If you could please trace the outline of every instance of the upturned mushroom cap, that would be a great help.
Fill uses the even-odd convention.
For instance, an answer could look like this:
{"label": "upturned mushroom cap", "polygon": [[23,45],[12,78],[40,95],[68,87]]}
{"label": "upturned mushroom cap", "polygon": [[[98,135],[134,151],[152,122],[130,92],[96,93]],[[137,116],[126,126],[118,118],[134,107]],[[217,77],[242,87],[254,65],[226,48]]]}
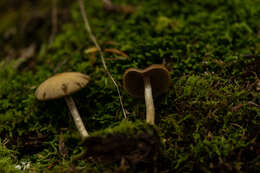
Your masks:
{"label": "upturned mushroom cap", "polygon": [[48,79],[41,84],[37,89],[35,93],[36,98],[39,100],[48,100],[60,98],[71,94],[85,87],[88,82],[89,82],[90,78],[89,76],[78,72],[63,72],[65,73],[60,73],[53,76]]}
{"label": "upturned mushroom cap", "polygon": [[169,72],[165,66],[160,64],[155,64],[145,69],[142,69],[130,68],[125,71],[123,78],[123,83],[124,87],[129,94],[135,97],[144,97],[144,81],[143,79],[145,76],[150,78],[153,96],[157,96],[167,91],[169,87],[170,80],[170,76]]}

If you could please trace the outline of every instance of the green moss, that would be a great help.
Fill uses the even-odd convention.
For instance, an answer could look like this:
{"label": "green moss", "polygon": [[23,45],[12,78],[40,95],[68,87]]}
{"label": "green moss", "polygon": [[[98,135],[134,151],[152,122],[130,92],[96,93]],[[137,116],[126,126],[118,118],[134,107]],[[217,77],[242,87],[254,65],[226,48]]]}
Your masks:
{"label": "green moss", "polygon": [[142,129],[147,132],[150,133],[154,133],[152,132],[148,132],[152,129],[150,125],[147,124],[140,121],[137,121],[134,123],[130,121],[123,120],[117,125],[111,128],[107,128],[102,130],[96,131],[90,134],[92,136],[101,136],[105,137],[112,134],[117,133],[128,135],[138,135],[139,132],[142,132],[141,128]]}
{"label": "green moss", "polygon": [[[247,91],[243,90],[238,84],[230,83],[214,75],[206,76],[194,76],[184,77],[177,81],[174,87],[176,95],[174,102],[176,109],[175,113],[169,115],[161,120],[159,126],[164,134],[164,138],[167,139],[166,144],[168,152],[168,157],[173,156],[172,169],[180,171],[190,171],[195,169],[212,171],[217,170],[226,170],[230,169],[234,171],[241,171],[244,169],[248,169],[256,171],[258,167],[250,168],[244,163],[257,164],[254,149],[248,149],[256,147],[256,133],[248,132],[257,128],[256,122],[259,117],[259,111],[248,104],[249,100],[255,100],[252,102],[257,102],[257,97],[250,97]],[[243,105],[237,110],[233,110],[234,106],[241,104]],[[237,151],[241,152],[243,159],[238,155]],[[196,162],[199,162],[200,167],[197,167]],[[211,164],[210,168],[207,164]]]}
{"label": "green moss", "polygon": [[14,160],[18,159],[13,155],[15,155],[15,151],[10,150],[6,148],[3,144],[1,140],[0,141],[0,172],[9,173],[17,173],[22,172],[19,169],[15,168],[16,164],[15,166],[15,162]]}

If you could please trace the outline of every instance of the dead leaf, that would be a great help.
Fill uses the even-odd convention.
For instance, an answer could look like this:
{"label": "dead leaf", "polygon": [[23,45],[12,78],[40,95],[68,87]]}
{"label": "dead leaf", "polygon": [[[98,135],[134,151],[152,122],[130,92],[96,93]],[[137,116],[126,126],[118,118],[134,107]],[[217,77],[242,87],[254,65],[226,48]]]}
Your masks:
{"label": "dead leaf", "polygon": [[232,107],[232,112],[236,112],[244,105],[240,103],[241,104],[235,105],[237,106]]}
{"label": "dead leaf", "polygon": [[98,48],[94,47],[92,47],[87,49],[83,52],[86,54],[95,53],[99,51]]}
{"label": "dead leaf", "polygon": [[33,85],[34,86],[30,86],[29,89],[33,90],[37,88],[37,86]]}
{"label": "dead leaf", "polygon": [[117,49],[113,48],[107,48],[103,51],[105,52],[117,54],[122,56],[126,58],[129,58],[129,56],[125,53]]}

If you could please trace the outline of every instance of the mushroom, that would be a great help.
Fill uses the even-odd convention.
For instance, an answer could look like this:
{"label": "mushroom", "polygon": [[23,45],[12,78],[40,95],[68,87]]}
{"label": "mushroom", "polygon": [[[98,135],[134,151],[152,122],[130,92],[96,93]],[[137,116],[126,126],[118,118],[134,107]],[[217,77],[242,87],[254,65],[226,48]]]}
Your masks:
{"label": "mushroom", "polygon": [[75,103],[70,95],[85,87],[88,82],[89,82],[90,78],[89,76],[78,72],[63,72],[65,73],[60,73],[53,76],[48,79],[41,84],[37,89],[35,93],[36,98],[43,101],[48,100],[56,99],[64,97],[67,104],[71,113],[77,128],[82,138],[84,138],[88,137],[88,133],[83,123],[79,113],[76,107]]}
{"label": "mushroom", "polygon": [[170,80],[170,76],[169,72],[165,66],[160,64],[155,64],[150,66],[145,69],[142,69],[130,68],[125,71],[123,78],[123,85],[126,91],[131,95],[135,97],[143,98],[144,97],[145,98],[146,110],[146,122],[151,124],[154,125],[155,121],[155,112],[153,100],[153,96],[155,97],[167,91],[169,87]]}

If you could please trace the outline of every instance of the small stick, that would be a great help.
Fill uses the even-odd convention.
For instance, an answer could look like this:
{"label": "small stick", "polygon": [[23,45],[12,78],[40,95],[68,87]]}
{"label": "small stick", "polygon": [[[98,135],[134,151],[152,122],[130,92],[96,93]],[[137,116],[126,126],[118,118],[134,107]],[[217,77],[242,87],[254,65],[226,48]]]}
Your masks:
{"label": "small stick", "polygon": [[124,117],[125,117],[126,120],[127,118],[126,113],[124,108],[120,92],[119,88],[116,82],[109,71],[108,71],[105,60],[104,59],[103,53],[98,43],[96,38],[93,34],[90,27],[85,11],[85,9],[84,5],[83,0],[79,0],[80,9],[82,17],[84,21],[85,27],[87,31],[89,34],[89,36],[92,41],[98,50],[99,53],[102,61],[102,63],[107,74],[113,82],[117,90],[120,102]]}
{"label": "small stick", "polygon": [[58,27],[58,13],[57,4],[57,0],[52,0],[52,10],[51,14],[52,12],[51,16],[52,30],[52,31],[50,39],[50,43],[52,43],[56,33],[57,33]]}

